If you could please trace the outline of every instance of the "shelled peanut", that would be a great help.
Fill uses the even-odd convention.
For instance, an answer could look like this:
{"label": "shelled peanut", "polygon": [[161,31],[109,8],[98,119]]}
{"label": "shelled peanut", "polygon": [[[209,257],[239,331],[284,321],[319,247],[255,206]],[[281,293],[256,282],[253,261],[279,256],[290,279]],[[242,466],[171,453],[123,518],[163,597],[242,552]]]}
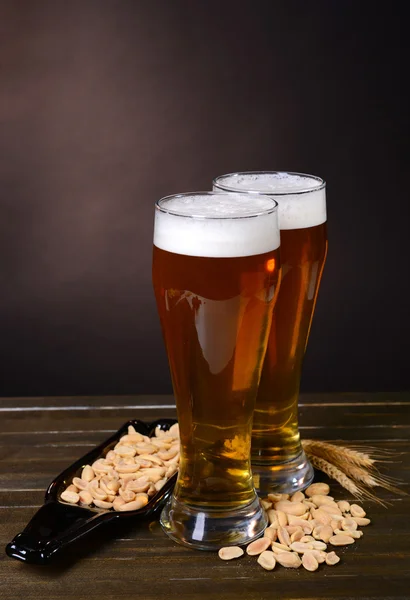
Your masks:
{"label": "shelled peanut", "polygon": [[[343,500],[337,501],[329,495],[329,486],[324,483],[314,483],[303,492],[297,492],[291,496],[287,494],[271,494],[261,500],[262,505],[266,509],[270,524],[266,529],[263,537],[249,544],[246,550],[247,555],[258,556],[257,562],[266,570],[273,570],[277,563],[287,568],[298,568],[302,566],[309,571],[316,571],[320,564],[335,565],[341,560],[334,551],[328,551],[328,543],[332,546],[344,546],[352,544],[364,534],[357,528],[371,524],[365,512],[359,505]],[[225,548],[220,550],[219,557],[226,560],[243,556],[230,547],[228,553]]]}
{"label": "shelled peanut", "polygon": [[127,435],[122,436],[116,446],[103,457],[99,458],[91,465],[84,465],[80,477],[74,477],[71,483],[61,494],[60,499],[66,502],[105,509],[113,509],[117,511],[126,511],[137,510],[144,507],[148,502],[150,497],[154,495],[163,487],[166,482],[178,469],[180,452],[179,428],[177,422],[168,431],[164,431],[157,427],[155,431],[155,436],[149,437],[138,433],[133,426],[129,426]]}

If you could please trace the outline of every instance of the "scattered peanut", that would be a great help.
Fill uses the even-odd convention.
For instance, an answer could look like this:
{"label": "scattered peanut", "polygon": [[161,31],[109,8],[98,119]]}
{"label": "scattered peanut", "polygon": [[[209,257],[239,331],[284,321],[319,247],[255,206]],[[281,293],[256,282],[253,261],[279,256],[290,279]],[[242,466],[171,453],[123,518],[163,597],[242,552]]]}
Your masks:
{"label": "scattered peanut", "polygon": [[273,551],[284,552],[291,552],[290,547],[287,546],[277,542],[272,542],[272,544],[271,546]]}
{"label": "scattered peanut", "polygon": [[333,530],[331,526],[329,525],[320,525],[314,530],[313,535],[313,537],[317,540],[321,540],[327,544],[330,538],[333,534]]}
{"label": "scattered peanut", "polygon": [[254,541],[248,545],[246,551],[248,555],[252,556],[254,555],[258,555],[265,551],[271,546],[272,542],[270,538],[268,537],[264,537],[258,539]]}
{"label": "scattered peanut", "polygon": [[366,526],[370,524],[371,523],[370,519],[366,518],[357,517],[353,517],[353,519],[357,524],[359,526]]}
{"label": "scattered peanut", "polygon": [[258,564],[259,564],[266,570],[272,570],[275,568],[276,564],[276,560],[274,555],[273,552],[267,551],[263,551],[259,556],[257,560]]}
{"label": "scattered peanut", "polygon": [[304,535],[301,539],[300,541],[306,543],[310,542],[315,541],[315,538],[312,536],[308,535]]}
{"label": "scattered peanut", "polygon": [[319,565],[317,560],[313,553],[310,551],[308,551],[303,554],[302,559],[302,564],[305,569],[309,571],[313,571],[317,570]]}
{"label": "scattered peanut", "polygon": [[326,564],[330,565],[334,565],[338,563],[340,561],[340,557],[333,551],[329,553],[327,553],[325,561],[326,561]]}
{"label": "scattered peanut", "polygon": [[353,518],[354,517],[358,518],[362,518],[366,517],[366,513],[363,509],[363,508],[356,504],[351,504],[350,508],[350,512]]}
{"label": "scattered peanut", "polygon": [[343,530],[348,531],[353,531],[357,530],[358,525],[354,519],[352,518],[345,518],[344,520],[343,518],[341,525]]}
{"label": "scattered peanut", "polygon": [[281,500],[289,499],[288,498],[289,496],[285,494],[275,493],[269,493],[267,497],[270,502],[275,503]]}
{"label": "scattered peanut", "polygon": [[305,491],[306,496],[310,497],[317,494],[318,495],[328,495],[330,490],[329,486],[325,483],[318,482],[320,483],[315,483],[310,485]]}
{"label": "scattered peanut", "polygon": [[304,534],[303,530],[301,528],[297,528],[299,529],[294,533],[291,536],[291,540],[292,544],[294,542],[300,541]]}
{"label": "scattered peanut", "polygon": [[297,554],[293,552],[282,552],[275,555],[276,561],[283,566],[289,568],[299,568],[301,565],[301,560]]}
{"label": "scattered peanut", "polygon": [[276,514],[279,525],[279,526],[284,527],[288,524],[288,517],[286,513],[284,511],[280,510],[275,510]]}
{"label": "scattered peanut", "polygon": [[342,513],[350,512],[350,503],[346,501],[339,501],[337,504],[339,508]]}
{"label": "scattered peanut", "polygon": [[[294,515],[299,517],[305,513],[306,509],[305,505],[301,502],[293,502],[286,500],[275,503],[275,510],[284,512],[285,514],[289,514]],[[365,516],[363,515],[355,515],[358,516]]]}
{"label": "scattered peanut", "polygon": [[326,552],[318,550],[312,549],[313,550],[309,550],[309,551],[316,559],[319,564],[324,563],[327,555],[327,553]]}
{"label": "scattered peanut", "polygon": [[302,554],[309,550],[315,549],[311,543],[297,542],[295,542],[291,544],[290,548],[296,552]]}
{"label": "scattered peanut", "polygon": [[265,529],[264,536],[267,537],[273,542],[277,540],[277,529],[275,528],[270,526]]}
{"label": "scattered peanut", "polygon": [[[297,492],[290,497],[282,494],[269,494],[267,498],[262,499],[262,506],[266,506],[270,524],[265,530],[264,537],[249,544],[246,551],[249,556],[258,555],[257,563],[266,570],[273,570],[277,563],[286,568],[298,568],[302,565],[308,571],[316,571],[320,564],[335,565],[341,560],[334,551],[327,552],[327,543],[336,546],[344,546],[352,544],[364,534],[357,527],[369,525],[371,520],[365,517],[365,511],[358,505],[343,501],[337,501],[329,495],[329,487],[325,484],[320,483],[309,486],[305,492],[308,499],[305,498],[302,492]],[[220,556],[226,560],[243,555],[237,554],[224,558],[221,552],[235,553],[231,548],[220,549]]]}
{"label": "scattered peanut", "polygon": [[354,543],[354,538],[348,535],[341,534],[337,534],[333,536],[332,536],[329,541],[332,545],[336,546],[340,546],[347,545]]}
{"label": "scattered peanut", "polygon": [[244,553],[244,552],[240,547],[236,546],[232,546],[230,547],[224,547],[219,550],[218,554],[221,559],[226,561],[241,557]]}
{"label": "scattered peanut", "polygon": [[289,534],[287,530],[283,527],[279,527],[277,531],[278,538],[280,543],[284,545],[289,547],[291,543]]}

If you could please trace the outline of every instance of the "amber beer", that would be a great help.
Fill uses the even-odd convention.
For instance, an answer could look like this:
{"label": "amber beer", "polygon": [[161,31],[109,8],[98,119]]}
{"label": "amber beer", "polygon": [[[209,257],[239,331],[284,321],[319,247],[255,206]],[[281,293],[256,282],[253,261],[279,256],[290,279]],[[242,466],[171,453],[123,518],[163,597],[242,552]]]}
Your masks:
{"label": "amber beer", "polygon": [[[246,195],[208,193],[165,198],[157,204],[154,237],[153,280],[156,299],[171,372],[181,434],[181,457],[180,470],[172,502],[161,519],[167,533],[179,541],[202,548],[220,544],[232,529],[232,523],[224,532],[214,527],[212,512],[219,511],[228,526],[227,517],[254,504],[259,512],[250,469],[250,448],[253,411],[271,322],[273,302],[280,272],[279,255],[279,236],[275,203],[262,195],[250,198]],[[197,521],[199,513],[205,515],[205,531],[199,536]],[[238,539],[244,539],[243,524],[238,523]],[[253,537],[258,533],[246,531],[245,538]]]}
{"label": "amber beer", "polygon": [[279,223],[281,234],[282,282],[274,310],[267,352],[264,362],[255,411],[252,438],[252,464],[256,486],[264,492],[275,489],[286,492],[300,489],[309,483],[313,475],[313,471],[302,450],[298,426],[298,400],[302,365],[327,251],[325,184],[321,179],[300,174],[272,173],[247,173],[224,176],[216,180],[216,187],[225,189],[248,190],[271,194],[279,203]]}

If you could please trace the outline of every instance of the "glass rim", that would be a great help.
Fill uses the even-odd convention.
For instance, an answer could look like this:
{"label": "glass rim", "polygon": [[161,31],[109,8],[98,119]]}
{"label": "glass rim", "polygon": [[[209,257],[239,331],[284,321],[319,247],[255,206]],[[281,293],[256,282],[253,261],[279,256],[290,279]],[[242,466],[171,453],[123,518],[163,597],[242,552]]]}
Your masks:
{"label": "glass rim", "polygon": [[[241,171],[229,173],[218,176],[213,179],[213,185],[222,191],[230,192],[258,194],[265,195],[269,197],[274,196],[301,195],[320,191],[326,187],[326,181],[321,177],[305,173],[290,171]],[[283,191],[267,191],[252,189],[248,189],[238,188],[218,183],[222,179],[236,176],[257,175],[275,175],[278,174],[294,175],[317,181],[318,185],[314,187]]]}
{"label": "glass rim", "polygon": [[[184,218],[190,218],[200,220],[229,220],[246,219],[260,217],[277,212],[279,203],[267,194],[261,194],[250,192],[239,192],[235,190],[230,191],[218,190],[219,191],[189,192],[173,194],[161,198],[155,202],[155,209],[163,213]],[[176,210],[166,209],[163,204],[175,198],[198,196],[215,196],[222,195],[253,195],[259,199],[263,196],[273,204],[269,209],[255,211],[245,215],[229,215],[225,216],[221,215],[213,216],[207,215],[189,214]]]}

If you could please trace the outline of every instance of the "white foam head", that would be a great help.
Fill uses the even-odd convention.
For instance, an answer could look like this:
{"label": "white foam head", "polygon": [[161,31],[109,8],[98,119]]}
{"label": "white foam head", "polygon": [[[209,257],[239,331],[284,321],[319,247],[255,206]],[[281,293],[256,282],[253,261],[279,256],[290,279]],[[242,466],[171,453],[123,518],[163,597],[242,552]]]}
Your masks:
{"label": "white foam head", "polygon": [[192,256],[211,257],[237,257],[264,254],[279,247],[280,241],[276,202],[270,198],[259,194],[217,193],[201,193],[181,194],[164,198],[156,203],[154,235],[154,246],[170,252]]}
{"label": "white foam head", "polygon": [[244,172],[225,175],[214,179],[214,190],[221,190],[235,192],[248,192],[259,193],[273,197],[279,204],[278,212],[280,229],[298,229],[316,226],[326,222],[326,193],[324,181],[317,177],[297,173],[277,172]]}

